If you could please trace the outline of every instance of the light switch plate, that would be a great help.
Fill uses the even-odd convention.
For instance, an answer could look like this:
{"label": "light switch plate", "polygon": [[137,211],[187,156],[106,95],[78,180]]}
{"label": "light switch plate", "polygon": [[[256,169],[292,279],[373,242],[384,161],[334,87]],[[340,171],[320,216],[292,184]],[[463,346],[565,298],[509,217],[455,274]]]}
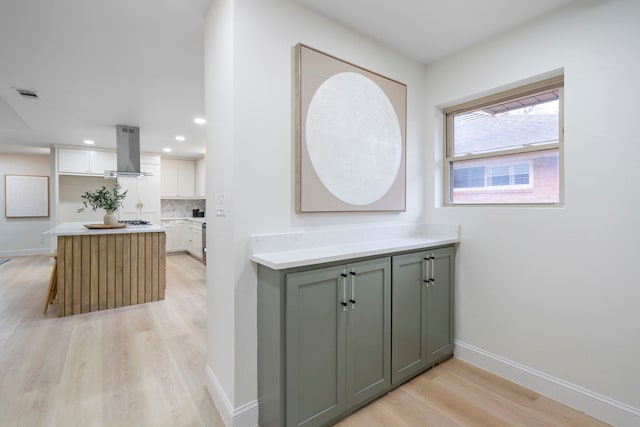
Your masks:
{"label": "light switch plate", "polygon": [[216,216],[225,216],[224,205],[225,194],[223,193],[217,193],[216,196]]}

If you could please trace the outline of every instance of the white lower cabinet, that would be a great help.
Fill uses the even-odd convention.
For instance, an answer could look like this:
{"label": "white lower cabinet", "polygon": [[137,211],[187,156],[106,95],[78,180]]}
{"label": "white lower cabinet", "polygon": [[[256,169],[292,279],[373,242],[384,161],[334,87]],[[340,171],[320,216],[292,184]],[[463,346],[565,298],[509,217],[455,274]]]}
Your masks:
{"label": "white lower cabinet", "polygon": [[162,226],[166,228],[166,252],[182,252],[187,251],[188,230],[187,227],[186,220],[182,219],[172,219],[168,220],[166,219],[161,221]]}
{"label": "white lower cabinet", "polygon": [[187,251],[187,221],[182,219],[174,220],[173,229],[175,236],[175,243],[176,251]]}
{"label": "white lower cabinet", "polygon": [[189,221],[188,224],[188,233],[187,250],[190,254],[199,259],[203,259],[202,232],[202,223]]}
{"label": "white lower cabinet", "polygon": [[166,252],[186,252],[199,259],[203,259],[202,238],[202,223],[183,219],[166,219],[162,221],[162,226],[166,228]]}
{"label": "white lower cabinet", "polygon": [[166,252],[176,252],[176,233],[174,229],[174,220],[161,220],[161,224],[166,230]]}

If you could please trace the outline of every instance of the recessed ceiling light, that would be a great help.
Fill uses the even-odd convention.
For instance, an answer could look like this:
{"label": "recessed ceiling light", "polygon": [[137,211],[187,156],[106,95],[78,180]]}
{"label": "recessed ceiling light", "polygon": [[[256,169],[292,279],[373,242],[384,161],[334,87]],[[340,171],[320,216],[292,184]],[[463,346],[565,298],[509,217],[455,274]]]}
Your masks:
{"label": "recessed ceiling light", "polygon": [[173,151],[172,150],[171,148],[163,148],[163,151],[168,153],[169,152]]}
{"label": "recessed ceiling light", "polygon": [[196,117],[194,120],[195,123],[201,125],[206,124],[206,120],[205,119],[200,117]]}
{"label": "recessed ceiling light", "polygon": [[183,136],[181,135],[177,135],[175,139],[178,141],[184,141],[187,139]]}
{"label": "recessed ceiling light", "polygon": [[95,144],[95,141],[91,140],[84,140],[83,142],[86,144],[91,145]]}

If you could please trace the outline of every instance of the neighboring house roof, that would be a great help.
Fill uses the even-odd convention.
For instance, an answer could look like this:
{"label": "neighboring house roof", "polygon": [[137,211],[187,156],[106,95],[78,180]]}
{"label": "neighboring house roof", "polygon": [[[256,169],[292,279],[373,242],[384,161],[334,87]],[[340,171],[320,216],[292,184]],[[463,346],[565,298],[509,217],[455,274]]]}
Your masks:
{"label": "neighboring house roof", "polygon": [[527,145],[558,140],[559,130],[559,124],[558,115],[552,114],[503,114],[493,115],[479,111],[455,117],[454,131],[455,135],[455,150],[457,154],[483,152],[488,150],[504,148],[512,148]]}

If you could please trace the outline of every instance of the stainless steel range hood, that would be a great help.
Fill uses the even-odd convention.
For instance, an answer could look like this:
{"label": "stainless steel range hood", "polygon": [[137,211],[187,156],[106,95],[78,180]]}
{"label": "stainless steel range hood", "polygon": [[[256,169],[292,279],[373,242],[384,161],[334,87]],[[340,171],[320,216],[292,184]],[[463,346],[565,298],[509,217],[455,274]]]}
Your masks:
{"label": "stainless steel range hood", "polygon": [[133,177],[152,176],[147,172],[141,172],[140,167],[140,143],[139,128],[132,126],[117,125],[117,171],[111,171],[109,170],[105,171],[105,178],[114,178],[120,176]]}

